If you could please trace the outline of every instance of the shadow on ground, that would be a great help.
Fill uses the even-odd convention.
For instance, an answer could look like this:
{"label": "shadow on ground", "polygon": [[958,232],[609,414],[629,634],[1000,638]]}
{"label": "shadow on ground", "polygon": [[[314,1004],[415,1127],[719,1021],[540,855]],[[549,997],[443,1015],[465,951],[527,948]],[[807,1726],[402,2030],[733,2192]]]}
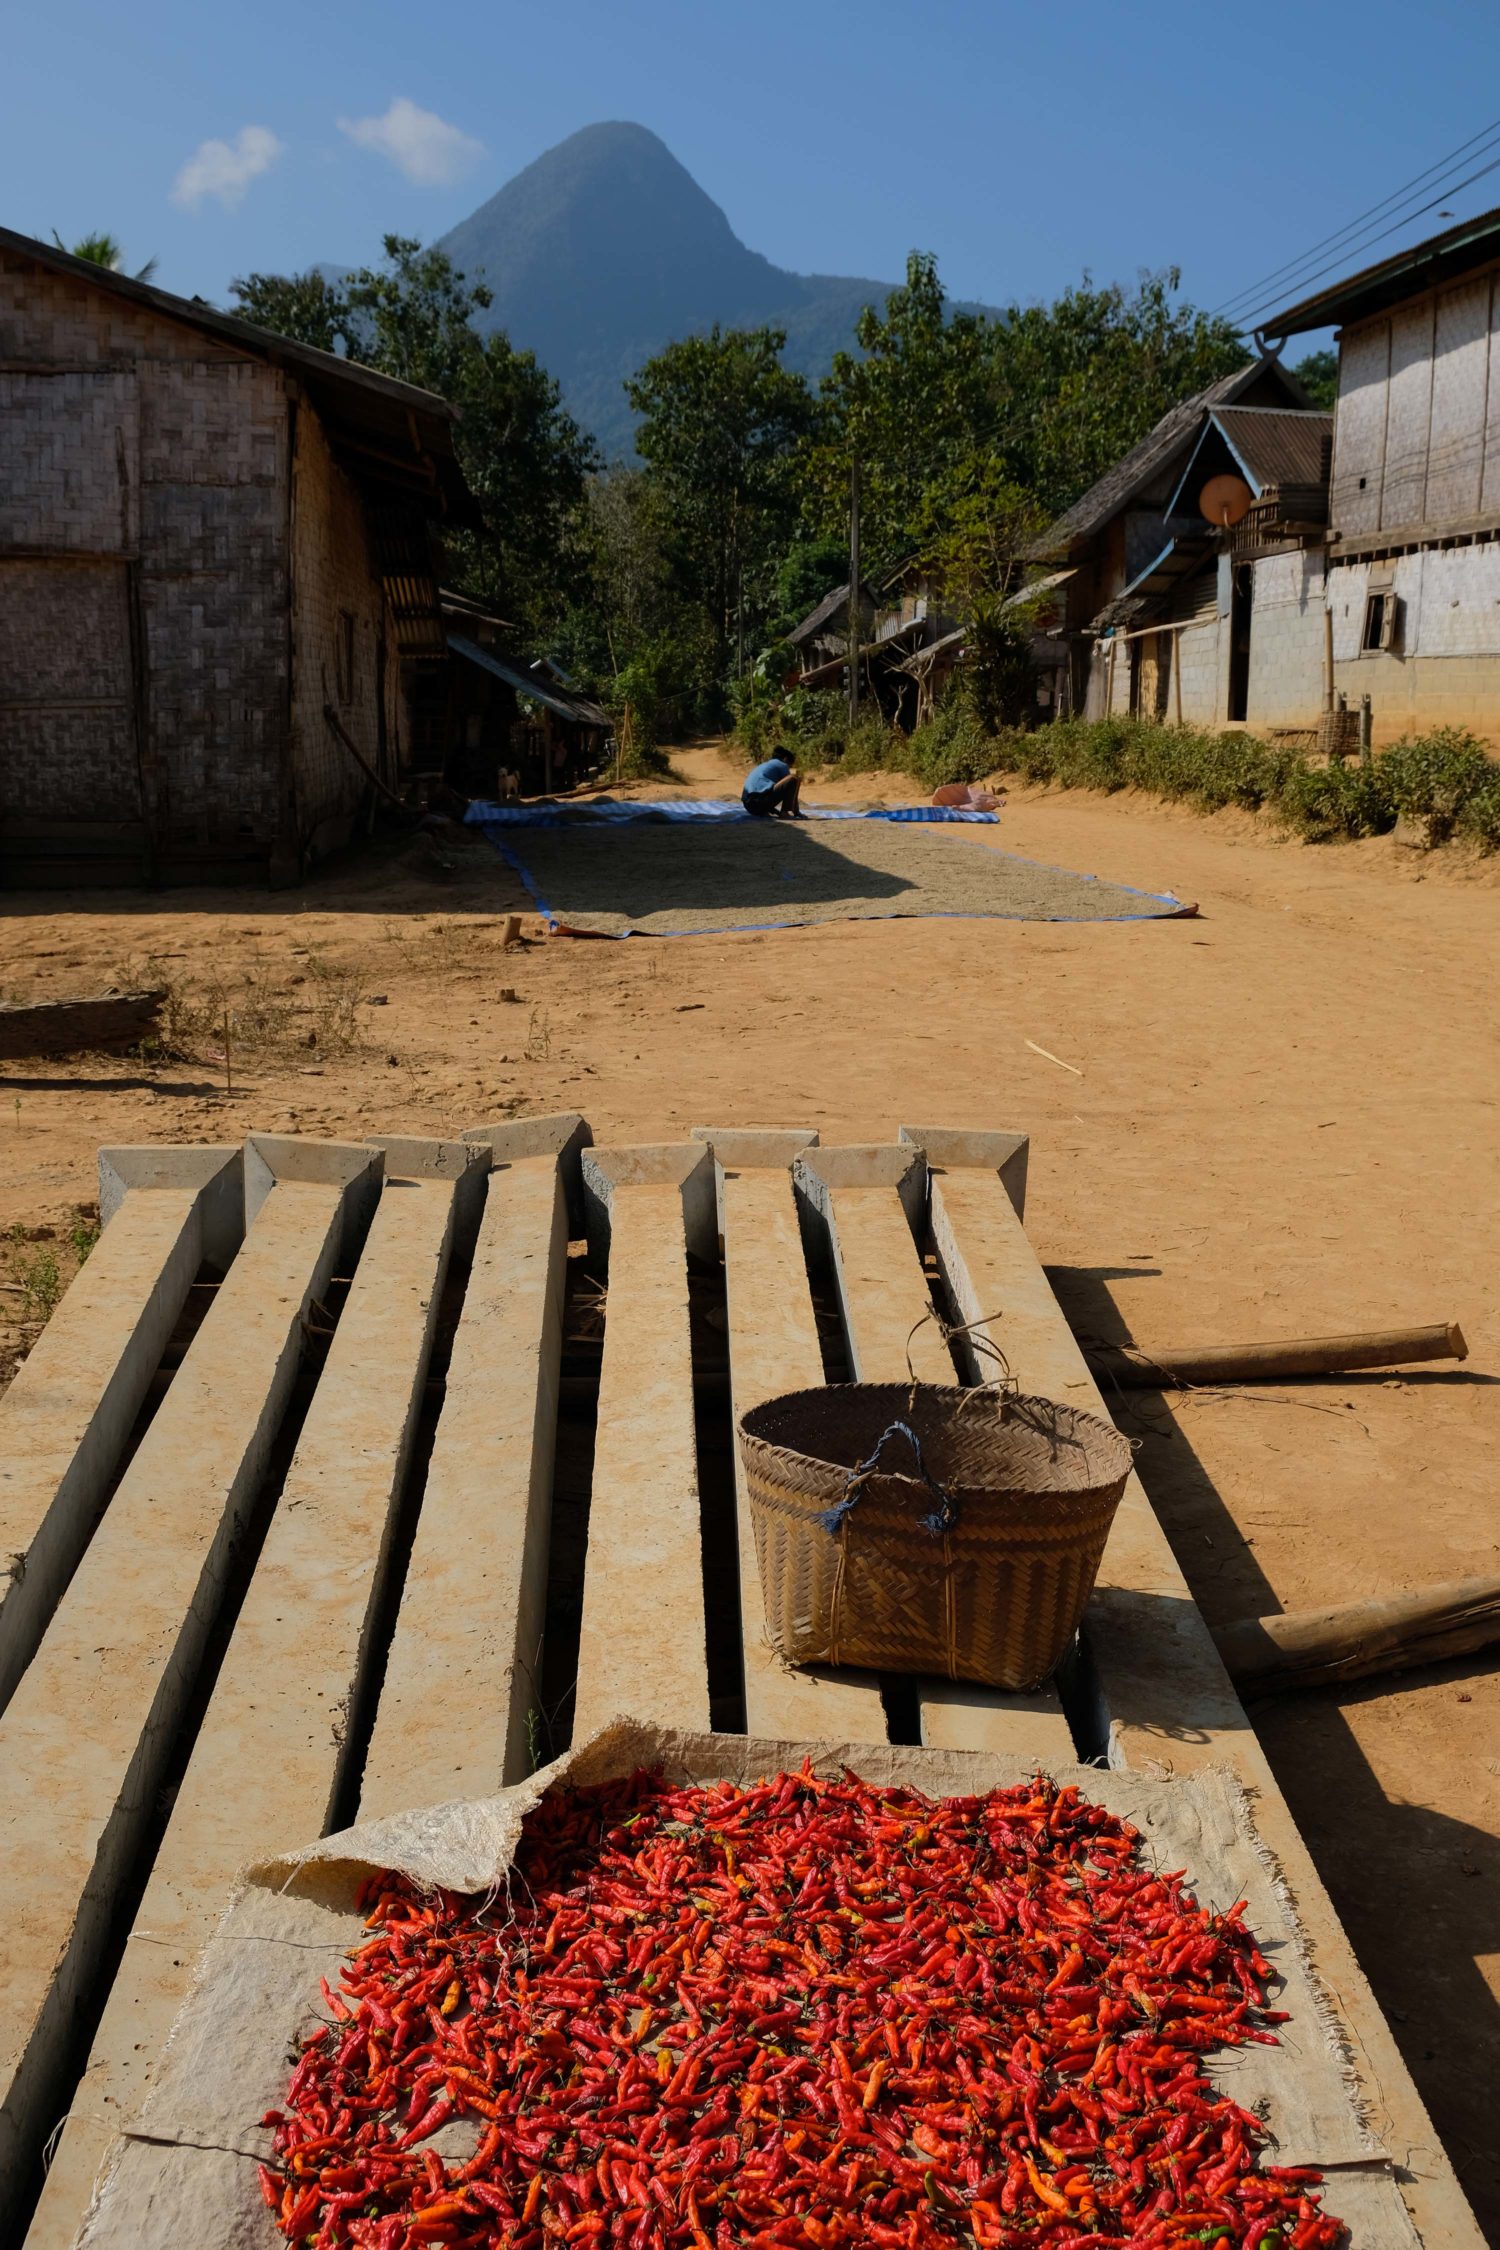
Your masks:
{"label": "shadow on ground", "polygon": [[[1500,2152],[1494,2130],[1494,2089],[1500,2082],[1500,2006],[1479,1965],[1500,1955],[1500,1843],[1480,1828],[1426,1807],[1391,1801],[1366,1756],[1347,1714],[1395,1694],[1462,1683],[1500,1670],[1500,1658],[1473,1657],[1391,1678],[1257,1701],[1248,1716],[1488,2240],[1500,2242]],[[1217,1617],[1270,1615],[1282,1607],[1255,1554],[1183,1429],[1153,1392],[1117,1392],[1109,1404],[1127,1433],[1140,1441],[1136,1465],[1194,1595]],[[1151,1270],[1133,1264],[1127,1268],[1052,1268],[1048,1276],[1079,1338],[1117,1344],[1134,1342],[1110,1294],[1108,1282]],[[1433,1371],[1427,1381],[1469,1384],[1493,1380],[1467,1371]],[[1211,1584],[1204,1584],[1204,1524],[1212,1540]],[[1482,1784],[1484,1743],[1474,1742],[1475,1793]]]}

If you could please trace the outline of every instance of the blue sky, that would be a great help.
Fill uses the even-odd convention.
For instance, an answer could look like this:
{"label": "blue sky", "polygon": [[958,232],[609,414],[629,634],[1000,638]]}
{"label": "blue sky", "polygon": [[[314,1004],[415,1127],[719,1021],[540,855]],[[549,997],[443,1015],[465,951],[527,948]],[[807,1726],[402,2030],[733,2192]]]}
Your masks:
{"label": "blue sky", "polygon": [[[997,303],[1052,295],[1087,269],[1104,280],[1175,262],[1193,299],[1213,307],[1327,234],[1500,115],[1500,9],[1493,0],[1449,0],[1417,10],[1386,0],[1265,1],[1257,8],[1073,0],[1066,8],[1004,0],[861,0],[859,7],[793,0],[446,0],[441,9],[385,0],[256,0],[254,7],[184,0],[61,0],[23,9],[12,0],[0,69],[0,222],[36,235],[111,229],[135,262],[156,254],[162,286],[224,302],[233,274],[374,257],[383,230],[436,237],[539,153],[583,124],[620,117],[653,127],[726,212],[742,239],[786,267],[897,278],[908,248],[933,249],[952,294]],[[1460,217],[1500,202],[1500,170],[1444,205]],[[1445,224],[1434,213],[1347,261],[1354,266]]]}

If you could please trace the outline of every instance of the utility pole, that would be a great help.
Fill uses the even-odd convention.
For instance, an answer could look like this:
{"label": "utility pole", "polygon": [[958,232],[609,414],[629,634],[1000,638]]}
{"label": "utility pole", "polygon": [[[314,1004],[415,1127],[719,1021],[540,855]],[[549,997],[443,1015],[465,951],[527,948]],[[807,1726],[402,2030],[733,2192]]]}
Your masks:
{"label": "utility pole", "polygon": [[848,643],[849,659],[849,721],[852,728],[857,723],[859,707],[859,659],[861,628],[860,609],[860,465],[857,453],[851,460],[850,493]]}

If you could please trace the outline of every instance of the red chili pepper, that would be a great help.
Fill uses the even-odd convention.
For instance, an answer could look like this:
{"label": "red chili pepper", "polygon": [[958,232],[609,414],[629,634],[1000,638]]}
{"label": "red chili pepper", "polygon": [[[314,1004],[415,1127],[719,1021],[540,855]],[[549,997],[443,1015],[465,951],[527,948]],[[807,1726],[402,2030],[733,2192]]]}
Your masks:
{"label": "red chili pepper", "polygon": [[[549,1792],[526,1822],[514,1895],[502,1924],[479,1903],[379,1876],[362,1899],[370,1935],[326,1997],[331,2018],[303,2044],[283,2108],[266,2117],[283,2173],[264,2167],[260,2190],[289,2241],[315,2235],[319,2250],[409,2250],[448,2240],[467,2250],[543,2250],[572,2242],[596,2250],[947,2250],[966,2233],[980,2250],[1081,2249],[1129,2239],[1141,2250],[1172,2250],[1219,2226],[1243,2250],[1279,2233],[1285,2250],[1328,2250],[1342,2231],[1311,2197],[1316,2175],[1257,2164],[1264,2131],[1202,2075],[1207,2047],[1275,2041],[1263,1995],[1269,1970],[1239,1916],[1203,1914],[1177,1875],[1141,1868],[1135,1831],[1070,1789],[1046,1783],[939,1803],[805,1770],[748,1787],[675,1788],[642,1773],[597,1789]],[[424,2141],[459,2116],[484,2121],[473,2155],[448,2165]]]}

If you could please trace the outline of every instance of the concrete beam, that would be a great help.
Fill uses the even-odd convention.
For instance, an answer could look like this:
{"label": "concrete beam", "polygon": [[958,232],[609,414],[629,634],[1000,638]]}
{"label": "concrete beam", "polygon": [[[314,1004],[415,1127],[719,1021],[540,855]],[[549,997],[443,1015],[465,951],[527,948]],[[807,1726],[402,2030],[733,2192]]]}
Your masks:
{"label": "concrete beam", "polygon": [[798,1158],[794,1175],[808,1206],[823,1224],[841,1309],[853,1378],[861,1382],[919,1381],[946,1385],[955,1382],[953,1362],[936,1321],[915,1240],[925,1221],[925,1161],[915,1148],[885,1144],[872,1147],[820,1148]]}
{"label": "concrete beam", "polygon": [[713,1160],[700,1143],[683,1143],[622,1145],[585,1150],[582,1161],[582,1190],[590,1263],[600,1272],[609,1261],[614,1197],[618,1189],[637,1186],[670,1187],[679,1192],[685,1249],[692,1256],[710,1264],[717,1256],[716,1174]]}
{"label": "concrete beam", "polygon": [[687,1267],[689,1251],[711,1257],[716,1246],[715,1167],[709,1149],[692,1144],[586,1151],[583,1161],[592,1242],[598,1234],[608,1253],[608,1291],[575,1702],[575,1739],[617,1713],[693,1730],[710,1726],[703,1567]]}
{"label": "concrete beam", "polygon": [[[484,1184],[484,1203],[411,1552],[360,1787],[360,1817],[378,1818],[430,1802],[488,1794],[531,1771],[527,1717],[536,1704],[547,1574],[568,1230],[563,1172],[566,1146],[547,1153],[500,1156]],[[474,1143],[487,1158],[493,1143]]]}
{"label": "concrete beam", "polygon": [[247,1526],[301,1357],[303,1315],[336,1269],[349,1206],[364,1207],[378,1190],[380,1155],[366,1147],[324,1147],[320,1182],[306,1178],[307,1165],[262,1142],[259,1157],[271,1179],[245,1241],[118,1488],[0,1724],[0,1893],[27,1906],[0,1923],[0,2239],[15,2239],[15,2196],[64,2103],[63,2072],[76,2012],[99,1975],[119,1890],[151,1821],[236,1548]]}
{"label": "concrete beam", "polygon": [[1018,1218],[1024,1219],[1030,1136],[1015,1132],[901,1125],[898,1135],[899,1142],[916,1146],[924,1151],[929,1167],[950,1170],[970,1168],[996,1170],[1007,1190]]}
{"label": "concrete beam", "polygon": [[[1111,1766],[1171,1771],[1229,1762],[1253,1795],[1257,1825],[1297,1903],[1320,1984],[1333,1997],[1371,2113],[1403,2170],[1402,2196],[1424,2243],[1477,2250],[1481,2239],[1468,2205],[1233,1687],[1139,1478],[1131,1475],[1112,1531],[1082,1635],[1102,1692]],[[936,1168],[931,1177],[931,1217],[936,1250],[962,1318],[984,1322],[1024,1389],[1109,1415],[997,1171]]]}
{"label": "concrete beam", "polygon": [[[927,1218],[927,1164],[920,1151],[909,1144],[868,1149],[821,1149],[798,1159],[797,1173],[806,1197],[826,1227],[852,1370],[860,1382],[954,1384],[954,1361],[932,1312],[932,1301],[917,1246]],[[1028,1694],[1004,1694],[963,1683],[923,1679],[917,1684],[923,1741],[930,1746],[1013,1752],[1048,1765],[1070,1761],[1075,1754],[1072,1733],[1056,1690],[1049,1686]]]}
{"label": "concrete beam", "polygon": [[369,1158],[375,1143],[341,1143],[288,1136],[251,1134],[244,1143],[244,1214],[247,1228],[274,1187],[296,1183],[339,1190],[334,1272],[340,1263],[351,1265],[373,1216],[381,1188],[382,1164]]}
{"label": "concrete beam", "polygon": [[712,1145],[718,1165],[739,1170],[776,1165],[786,1170],[803,1150],[819,1145],[819,1133],[813,1128],[734,1128],[695,1126],[690,1129],[691,1139]]}
{"label": "concrete beam", "polygon": [[107,1229],[133,1190],[196,1191],[202,1232],[202,1258],[224,1270],[240,1245],[246,1224],[243,1157],[240,1148],[169,1144],[158,1146],[106,1146],[99,1150],[97,1164],[101,1230]]}
{"label": "concrete beam", "polygon": [[[718,1199],[725,1263],[733,1419],[770,1398],[822,1384],[824,1370],[789,1165],[810,1141],[794,1135],[753,1135],[695,1129],[707,1140],[718,1162]],[[752,1518],[738,1447],[735,1456],[739,1568],[747,1734],[773,1740],[887,1741],[887,1723],[878,1680],[873,1674],[793,1667],[777,1655],[767,1638]]]}
{"label": "concrete beam", "polygon": [[27,2250],[70,2250],[110,2142],[141,2106],[156,2062],[239,1868],[252,1859],[300,1847],[343,1817],[345,1768],[361,1733],[359,1714],[377,1652],[369,1640],[383,1599],[392,1530],[410,1460],[450,1251],[464,1248],[459,1208],[464,1183],[482,1183],[489,1152],[456,1142],[385,1143],[388,1175],[271,1523],[220,1670],[26,2241]]}
{"label": "concrete beam", "polygon": [[206,1235],[225,1258],[241,1204],[239,1148],[182,1148],[155,1151],[107,1150],[100,1155],[102,1237],[0,1401],[0,1711],[8,1703],[106,1506],[110,1484],[196,1272],[204,1261]]}
{"label": "concrete beam", "polygon": [[566,1199],[570,1236],[581,1239],[585,1226],[580,1152],[592,1144],[593,1136],[587,1121],[577,1112],[567,1112],[481,1124],[463,1130],[462,1140],[489,1147],[495,1165],[551,1155],[557,1163]]}

